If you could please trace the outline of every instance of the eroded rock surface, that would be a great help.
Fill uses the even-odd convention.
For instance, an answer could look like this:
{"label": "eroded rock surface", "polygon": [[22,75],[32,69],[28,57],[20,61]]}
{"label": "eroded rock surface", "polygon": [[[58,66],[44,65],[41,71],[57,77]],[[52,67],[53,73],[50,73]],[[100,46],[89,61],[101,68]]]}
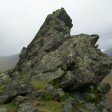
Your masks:
{"label": "eroded rock surface", "polygon": [[59,87],[64,88],[75,89],[80,86],[86,84],[94,84],[96,85],[100,83],[104,78],[109,73],[112,66],[112,59],[107,56],[100,51],[97,47],[96,42],[98,41],[99,37],[99,36],[94,34],[90,35],[85,34],[81,34],[73,36],[70,36],[70,32],[72,25],[72,21],[63,8],[59,10],[58,10],[47,16],[46,20],[33,40],[29,45],[27,48],[23,48],[22,52],[20,55],[20,60],[16,67],[14,72],[13,75],[16,71],[22,75],[26,75],[27,73],[27,77],[32,76],[37,78],[40,80],[44,80],[48,82],[52,82],[56,80],[58,80],[56,85],[59,85]]}
{"label": "eroded rock surface", "polygon": [[22,52],[20,55],[20,59],[13,73],[17,72],[21,75],[27,75],[27,77],[32,76],[36,77],[40,80],[44,80],[48,82],[53,81],[58,79],[58,85],[63,88],[70,87],[73,89],[75,89],[80,86],[84,84],[90,83],[93,84],[99,84],[110,71],[110,70],[112,66],[112,62],[111,58],[110,58],[104,54],[97,48],[96,44],[97,40],[98,42],[99,36],[94,34],[91,35],[83,34],[72,36],[70,36],[70,31],[72,26],[72,22],[71,18],[67,15],[66,11],[62,8],[63,9],[58,10],[47,16],[46,20],[33,40],[29,45],[27,48],[23,48]]}

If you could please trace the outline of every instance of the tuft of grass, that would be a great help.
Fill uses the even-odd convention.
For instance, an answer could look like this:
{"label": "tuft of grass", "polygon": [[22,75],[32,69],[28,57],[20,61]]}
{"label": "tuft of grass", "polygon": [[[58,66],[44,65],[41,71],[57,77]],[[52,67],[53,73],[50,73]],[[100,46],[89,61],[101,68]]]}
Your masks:
{"label": "tuft of grass", "polygon": [[[101,96],[97,89],[97,88],[92,89],[88,87],[88,88],[85,89],[85,93],[89,95],[88,96],[87,100],[91,101],[92,102],[97,103],[101,100]],[[92,94],[93,98],[91,96]]]}
{"label": "tuft of grass", "polygon": [[16,105],[11,102],[12,103],[4,104],[0,105],[0,108],[5,108],[9,111],[7,112],[15,112],[16,108]]}
{"label": "tuft of grass", "polygon": [[44,95],[43,93],[42,99],[45,101],[49,101],[53,99],[53,97],[52,93],[45,93]]}
{"label": "tuft of grass", "polygon": [[32,82],[30,82],[32,86],[35,90],[41,90],[47,87],[48,85],[46,82],[34,79],[32,80],[30,81]]}
{"label": "tuft of grass", "polygon": [[54,101],[45,101],[45,103],[44,112],[62,112],[62,103]]}
{"label": "tuft of grass", "polygon": [[0,69],[0,76],[3,72],[2,69],[1,71]]}
{"label": "tuft of grass", "polygon": [[4,85],[0,85],[0,91],[3,91],[5,87]]}

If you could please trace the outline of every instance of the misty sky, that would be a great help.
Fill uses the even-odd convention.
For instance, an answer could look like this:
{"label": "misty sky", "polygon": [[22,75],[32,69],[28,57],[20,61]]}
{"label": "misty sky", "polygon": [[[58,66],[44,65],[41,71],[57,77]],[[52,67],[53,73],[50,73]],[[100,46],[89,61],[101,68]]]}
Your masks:
{"label": "misty sky", "polygon": [[20,52],[23,46],[27,46],[29,44],[36,34],[40,27],[43,23],[47,15],[55,10],[60,9],[58,8],[64,7],[69,15],[70,15],[73,21],[74,26],[73,26],[71,34],[77,34],[81,33],[92,34],[98,34],[100,35],[100,39],[98,43],[101,49],[105,49],[112,48],[112,0],[0,0],[0,55],[4,56],[15,54]]}

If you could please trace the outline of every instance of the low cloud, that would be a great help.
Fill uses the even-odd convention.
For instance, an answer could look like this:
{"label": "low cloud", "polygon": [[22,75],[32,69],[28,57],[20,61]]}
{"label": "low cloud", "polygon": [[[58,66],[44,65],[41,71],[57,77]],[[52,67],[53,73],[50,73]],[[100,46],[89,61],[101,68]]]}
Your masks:
{"label": "low cloud", "polygon": [[27,46],[31,41],[34,37],[37,32],[44,21],[47,15],[55,10],[60,9],[58,8],[64,7],[69,15],[70,15],[73,21],[74,26],[72,30],[71,34],[77,34],[81,33],[94,34],[98,34],[100,35],[100,39],[98,42],[99,46],[101,49],[105,49],[112,48],[112,30],[111,32],[112,26],[112,12],[111,14],[112,8],[112,0],[45,0],[17,0],[0,0],[0,55],[10,55],[15,54],[20,52],[23,46]]}

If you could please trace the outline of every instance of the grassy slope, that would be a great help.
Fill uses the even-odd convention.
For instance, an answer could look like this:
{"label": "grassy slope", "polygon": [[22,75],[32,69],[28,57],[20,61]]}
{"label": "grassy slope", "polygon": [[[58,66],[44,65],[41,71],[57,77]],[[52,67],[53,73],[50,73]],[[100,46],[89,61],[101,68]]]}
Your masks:
{"label": "grassy slope", "polygon": [[107,54],[107,55],[112,57],[112,47],[111,49],[109,49],[103,52],[106,54]]}

